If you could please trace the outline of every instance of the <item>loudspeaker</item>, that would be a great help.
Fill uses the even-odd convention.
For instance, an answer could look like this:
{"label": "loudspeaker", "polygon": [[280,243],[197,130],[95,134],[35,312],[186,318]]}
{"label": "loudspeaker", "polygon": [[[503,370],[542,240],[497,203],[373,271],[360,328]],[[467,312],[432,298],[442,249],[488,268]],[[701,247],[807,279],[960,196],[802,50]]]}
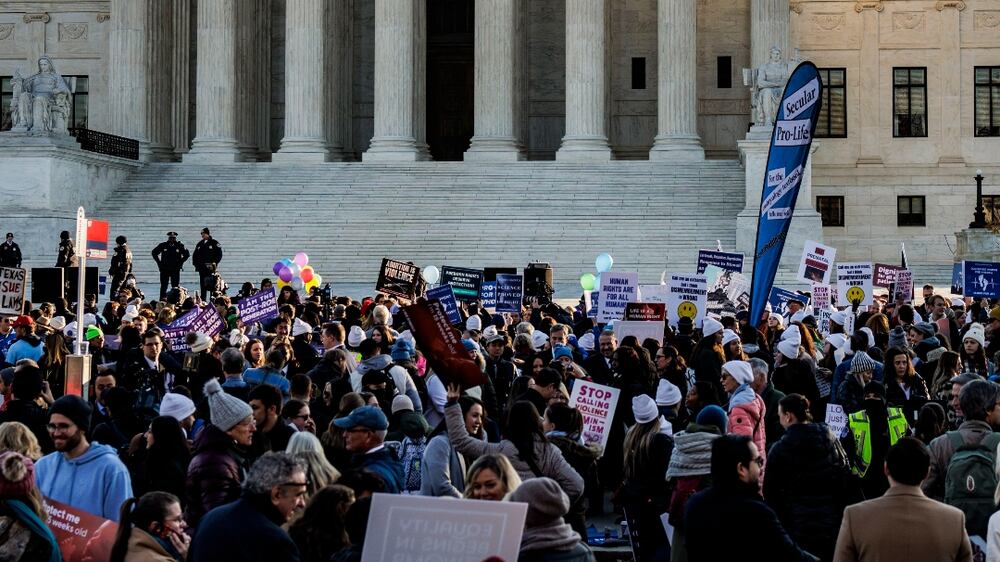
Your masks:
{"label": "loudspeaker", "polygon": [[[78,289],[79,267],[70,267],[66,269],[66,298],[71,302],[75,302],[78,295]],[[85,294],[99,295],[99,290],[98,267],[87,266],[85,274]]]}
{"label": "loudspeaker", "polygon": [[63,268],[31,268],[31,301],[34,306],[43,302],[53,302],[64,297],[64,272]]}
{"label": "loudspeaker", "polygon": [[553,276],[553,271],[551,267],[548,263],[529,263],[524,270],[524,293],[525,297],[541,297],[550,299],[554,291],[552,286]]}

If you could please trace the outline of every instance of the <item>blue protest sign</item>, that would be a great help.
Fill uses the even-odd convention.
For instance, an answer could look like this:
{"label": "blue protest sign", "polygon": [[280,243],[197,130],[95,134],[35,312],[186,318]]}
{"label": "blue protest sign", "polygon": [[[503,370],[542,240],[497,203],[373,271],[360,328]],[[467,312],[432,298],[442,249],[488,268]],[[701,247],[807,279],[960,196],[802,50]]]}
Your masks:
{"label": "blue protest sign", "polygon": [[523,296],[523,276],[519,275],[505,275],[501,274],[497,276],[497,303],[495,308],[496,312],[501,312],[520,313]]}
{"label": "blue protest sign", "polygon": [[715,265],[724,270],[738,273],[742,273],[744,261],[744,255],[741,253],[733,253],[709,250],[699,250],[698,256],[697,273],[701,274],[705,273],[706,267],[710,265]]}
{"label": "blue protest sign", "polygon": [[791,300],[798,300],[803,303],[806,300],[804,296],[793,291],[777,287],[773,287],[770,292],[768,301],[771,305],[773,312],[784,316],[787,311],[787,303]]}
{"label": "blue protest sign", "polygon": [[964,296],[976,298],[1000,298],[1000,263],[969,261],[963,261],[964,283]]}
{"label": "blue protest sign", "polygon": [[821,106],[822,81],[814,64],[807,61],[798,65],[788,79],[775,120],[763,183],[755,248],[752,281],[750,319],[760,319],[767,302],[791,222]]}
{"label": "blue protest sign", "polygon": [[440,303],[446,314],[450,323],[454,325],[462,323],[461,316],[452,286],[447,284],[443,284],[426,291],[426,298],[429,300],[436,300]]}
{"label": "blue protest sign", "polygon": [[951,293],[961,295],[964,293],[964,278],[963,262],[953,264],[951,287]]}
{"label": "blue protest sign", "polygon": [[190,330],[189,326],[193,324],[198,317],[203,311],[196,307],[191,309],[188,313],[176,319],[164,329],[164,339],[170,343],[171,347],[171,351],[178,352],[190,351],[190,347],[185,343],[185,336]]}
{"label": "blue protest sign", "polygon": [[242,299],[238,303],[238,309],[240,313],[240,318],[244,324],[248,325],[256,322],[269,320],[278,317],[278,309],[276,295],[274,288],[260,291],[255,294]]}
{"label": "blue protest sign", "polygon": [[496,293],[497,293],[497,281],[485,281],[481,284],[480,291],[480,298],[482,306],[488,308],[495,308],[497,303]]}

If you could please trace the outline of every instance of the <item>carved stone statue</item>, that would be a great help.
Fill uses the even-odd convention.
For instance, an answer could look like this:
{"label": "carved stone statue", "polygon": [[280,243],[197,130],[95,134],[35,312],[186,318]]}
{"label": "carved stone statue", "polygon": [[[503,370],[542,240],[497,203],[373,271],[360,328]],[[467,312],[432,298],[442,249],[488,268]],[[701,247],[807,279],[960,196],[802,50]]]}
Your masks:
{"label": "carved stone statue", "polygon": [[38,73],[25,78],[18,69],[12,79],[12,93],[11,108],[12,132],[27,132],[39,134],[49,133],[68,134],[67,127],[71,109],[71,91],[62,76],[56,71],[49,57],[42,56],[38,61]]}
{"label": "carved stone statue", "polygon": [[754,121],[755,125],[769,128],[773,126],[774,121],[777,115],[782,93],[790,73],[789,65],[781,59],[781,49],[775,46],[770,49],[769,61],[753,70],[752,96],[754,111]]}

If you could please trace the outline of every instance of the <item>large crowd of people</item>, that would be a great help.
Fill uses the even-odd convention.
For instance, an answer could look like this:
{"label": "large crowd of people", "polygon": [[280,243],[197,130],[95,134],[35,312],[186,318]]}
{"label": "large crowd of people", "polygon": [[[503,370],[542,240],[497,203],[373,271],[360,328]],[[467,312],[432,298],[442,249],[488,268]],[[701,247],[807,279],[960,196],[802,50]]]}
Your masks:
{"label": "large crowd of people", "polygon": [[[374,493],[528,503],[519,560],[595,560],[597,518],[621,521],[636,560],[972,560],[973,551],[1000,561],[1000,525],[997,453],[1000,437],[1000,386],[994,381],[1000,348],[1000,309],[972,299],[946,299],[927,286],[920,304],[882,299],[862,310],[835,310],[821,332],[807,293],[792,301],[785,316],[770,311],[756,323],[744,312],[666,327],[661,341],[622,337],[578,308],[529,297],[520,313],[492,313],[475,301],[460,304],[462,321],[454,326],[469,357],[486,374],[480,387],[463,388],[446,372],[434,372],[408,325],[400,299],[380,293],[358,300],[315,289],[309,296],[286,285],[277,290],[278,317],[249,324],[242,322],[237,300],[272,285],[267,279],[229,298],[205,279],[215,265],[199,267],[200,294],[188,295],[167,270],[161,298],[145,298],[125,279],[131,268],[117,263],[114,298],[102,305],[89,295],[80,318],[66,299],[28,304],[23,314],[0,317],[0,511],[4,560],[60,560],[59,545],[45,522],[44,502],[52,500],[118,523],[111,561],[177,560],[360,561]],[[584,416],[568,403],[574,384],[585,379],[620,391],[605,451],[583,441]],[[181,340],[167,337],[171,322],[198,307],[215,307],[226,324],[219,334],[188,332]],[[71,343],[80,334],[90,344],[89,396],[67,394]],[[168,240],[156,253],[160,266],[187,251]],[[205,230],[206,251],[222,252]],[[828,424],[828,410],[847,420]]]}

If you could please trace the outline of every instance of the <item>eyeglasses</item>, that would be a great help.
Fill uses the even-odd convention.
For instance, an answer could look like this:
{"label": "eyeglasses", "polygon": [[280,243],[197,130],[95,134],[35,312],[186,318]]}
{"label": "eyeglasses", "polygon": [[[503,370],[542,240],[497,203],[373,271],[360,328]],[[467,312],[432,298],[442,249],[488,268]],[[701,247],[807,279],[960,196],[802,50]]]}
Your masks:
{"label": "eyeglasses", "polygon": [[54,433],[57,432],[64,432],[76,426],[73,424],[54,424],[50,423],[46,425],[47,430]]}

